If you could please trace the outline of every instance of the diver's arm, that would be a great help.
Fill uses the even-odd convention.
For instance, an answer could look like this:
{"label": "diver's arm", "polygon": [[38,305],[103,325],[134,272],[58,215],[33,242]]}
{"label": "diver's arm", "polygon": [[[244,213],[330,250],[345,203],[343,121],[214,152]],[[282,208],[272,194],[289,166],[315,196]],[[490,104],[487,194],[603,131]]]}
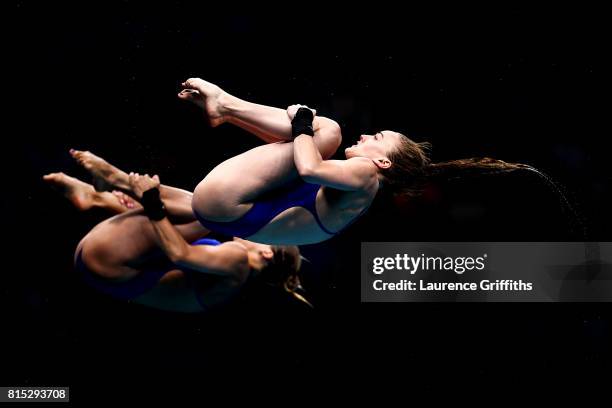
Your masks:
{"label": "diver's arm", "polygon": [[173,263],[205,273],[227,276],[236,276],[243,273],[245,268],[248,272],[248,257],[244,248],[239,245],[224,244],[217,246],[190,246],[183,237],[167,218],[164,206],[160,198],[159,188],[159,180],[157,176],[151,177],[131,173],[129,177],[132,188],[141,201],[145,213],[150,220],[154,230],[156,243]]}
{"label": "diver's arm", "polygon": [[357,158],[346,160],[323,160],[311,136],[304,134],[295,138],[294,143],[294,161],[299,174],[308,183],[323,185],[342,190],[350,191],[354,191],[366,188],[377,181],[377,174],[375,166],[369,160],[362,158]]}
{"label": "diver's arm", "polygon": [[195,246],[189,245],[178,231],[170,222],[166,217],[158,221],[151,220],[155,232],[157,244],[164,252],[170,260],[177,265],[196,270],[200,272],[224,276],[234,276],[248,270],[248,258],[245,250],[242,246],[230,243],[214,246],[199,245]]}

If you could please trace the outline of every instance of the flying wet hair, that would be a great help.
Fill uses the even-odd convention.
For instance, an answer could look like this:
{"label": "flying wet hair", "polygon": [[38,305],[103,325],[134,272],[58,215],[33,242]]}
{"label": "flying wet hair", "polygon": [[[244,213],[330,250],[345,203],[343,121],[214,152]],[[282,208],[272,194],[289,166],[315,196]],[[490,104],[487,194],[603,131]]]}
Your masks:
{"label": "flying wet hair", "polygon": [[567,215],[572,229],[582,237],[586,237],[586,225],[581,214],[577,211],[573,203],[568,199],[563,187],[543,172],[527,164],[509,162],[489,157],[480,157],[468,158],[439,162],[431,162],[429,155],[431,144],[427,142],[416,142],[399,132],[400,138],[399,146],[388,155],[392,165],[388,168],[380,170],[387,193],[397,198],[406,199],[417,197],[421,194],[426,183],[437,180],[446,180],[459,179],[471,176],[480,176],[504,174],[520,171],[534,174],[541,179],[559,200],[562,211]]}

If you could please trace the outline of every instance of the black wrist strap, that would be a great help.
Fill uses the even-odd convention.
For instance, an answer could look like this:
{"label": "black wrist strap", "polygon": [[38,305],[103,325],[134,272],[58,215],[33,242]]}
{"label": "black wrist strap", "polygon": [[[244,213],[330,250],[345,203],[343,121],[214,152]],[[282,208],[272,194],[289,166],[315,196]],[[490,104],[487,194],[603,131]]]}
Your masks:
{"label": "black wrist strap", "polygon": [[144,211],[148,218],[154,221],[159,221],[166,217],[166,213],[164,205],[160,198],[160,193],[158,188],[151,188],[143,193],[141,203],[143,205]]}
{"label": "black wrist strap", "polygon": [[312,111],[308,108],[300,107],[297,111],[292,121],[292,135],[294,138],[302,134],[306,134],[314,137],[313,123],[314,115]]}

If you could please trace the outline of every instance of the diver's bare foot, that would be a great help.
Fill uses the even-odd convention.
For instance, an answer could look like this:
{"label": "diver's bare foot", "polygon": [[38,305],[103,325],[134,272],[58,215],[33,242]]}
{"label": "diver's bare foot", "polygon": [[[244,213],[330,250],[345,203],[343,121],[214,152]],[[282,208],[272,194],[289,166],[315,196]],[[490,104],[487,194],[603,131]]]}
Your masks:
{"label": "diver's bare foot", "polygon": [[223,100],[229,96],[218,86],[198,78],[191,78],[181,84],[184,89],[178,94],[178,98],[192,102],[201,108],[206,112],[209,122],[212,127],[218,126],[226,121],[224,105]]}
{"label": "diver's bare foot", "polygon": [[93,176],[95,189],[99,191],[107,191],[113,188],[126,190],[130,188],[127,174],[118,169],[110,164],[105,160],[88,151],[82,151],[71,149],[70,152],[71,156]]}
{"label": "diver's bare foot", "polygon": [[85,211],[94,206],[95,202],[96,191],[92,186],[77,179],[60,172],[58,173],[51,173],[43,176],[43,180],[59,191],[80,211]]}

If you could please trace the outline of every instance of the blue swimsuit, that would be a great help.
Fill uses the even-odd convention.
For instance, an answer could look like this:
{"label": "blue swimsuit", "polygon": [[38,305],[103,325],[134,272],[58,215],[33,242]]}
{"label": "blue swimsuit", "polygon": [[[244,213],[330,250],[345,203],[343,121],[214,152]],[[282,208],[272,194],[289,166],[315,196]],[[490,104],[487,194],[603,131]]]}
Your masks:
{"label": "blue swimsuit", "polygon": [[[179,269],[184,272],[186,279],[192,279],[194,275],[202,273],[186,268],[177,266],[164,257],[152,268],[141,271],[138,275],[133,278],[126,281],[114,281],[100,277],[89,269],[84,262],[82,258],[82,249],[77,254],[75,268],[81,275],[85,283],[97,290],[108,295],[125,300],[133,299],[144,294],[154,287],[167,272],[173,269]],[[220,245],[219,241],[212,239],[203,238],[192,243],[191,245]],[[199,296],[196,297],[200,303]]]}
{"label": "blue swimsuit", "polygon": [[195,215],[203,226],[210,230],[231,236],[236,236],[242,238],[248,238],[256,233],[280,213],[292,207],[302,207],[309,211],[314,217],[321,230],[330,235],[337,235],[340,231],[332,232],[323,226],[316,210],[316,196],[321,186],[316,184],[310,184],[305,182],[300,178],[286,186],[276,190],[254,203],[252,207],[243,216],[236,220],[227,222],[219,222],[207,220],[194,211]]}

